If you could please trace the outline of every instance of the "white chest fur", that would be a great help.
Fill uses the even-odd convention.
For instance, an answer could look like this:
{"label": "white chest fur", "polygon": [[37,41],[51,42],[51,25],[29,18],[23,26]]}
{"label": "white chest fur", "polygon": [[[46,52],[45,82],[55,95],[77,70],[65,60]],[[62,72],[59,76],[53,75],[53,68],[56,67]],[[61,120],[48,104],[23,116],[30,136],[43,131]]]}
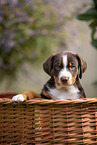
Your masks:
{"label": "white chest fur", "polygon": [[62,88],[52,88],[54,89],[47,87],[49,88],[49,92],[48,92],[52,98],[53,99],[62,99],[60,100],[69,99],[78,99],[80,97],[78,88],[73,85],[73,86],[66,87]]}

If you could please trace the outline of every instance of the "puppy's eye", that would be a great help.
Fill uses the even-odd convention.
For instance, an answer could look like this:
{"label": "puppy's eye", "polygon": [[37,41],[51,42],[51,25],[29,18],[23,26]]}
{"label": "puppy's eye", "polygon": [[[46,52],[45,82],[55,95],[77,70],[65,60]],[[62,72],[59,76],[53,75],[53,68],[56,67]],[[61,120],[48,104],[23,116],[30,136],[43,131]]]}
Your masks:
{"label": "puppy's eye", "polygon": [[76,69],[75,68],[75,66],[73,65],[68,67],[72,70]]}
{"label": "puppy's eye", "polygon": [[69,66],[67,66],[71,69],[69,70],[74,70],[75,69],[75,65],[70,62],[69,61]]}
{"label": "puppy's eye", "polygon": [[60,70],[61,68],[61,64],[56,64],[55,67],[56,70]]}

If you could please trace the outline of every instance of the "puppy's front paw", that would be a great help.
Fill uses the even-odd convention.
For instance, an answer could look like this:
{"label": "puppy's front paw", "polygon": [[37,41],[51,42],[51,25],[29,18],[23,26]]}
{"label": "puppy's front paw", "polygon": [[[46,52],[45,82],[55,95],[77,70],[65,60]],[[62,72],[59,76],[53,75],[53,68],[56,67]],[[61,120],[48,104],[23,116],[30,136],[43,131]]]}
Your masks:
{"label": "puppy's front paw", "polygon": [[21,102],[24,102],[25,100],[25,99],[22,94],[19,94],[15,96],[14,95],[11,101],[14,102],[19,102],[17,103]]}

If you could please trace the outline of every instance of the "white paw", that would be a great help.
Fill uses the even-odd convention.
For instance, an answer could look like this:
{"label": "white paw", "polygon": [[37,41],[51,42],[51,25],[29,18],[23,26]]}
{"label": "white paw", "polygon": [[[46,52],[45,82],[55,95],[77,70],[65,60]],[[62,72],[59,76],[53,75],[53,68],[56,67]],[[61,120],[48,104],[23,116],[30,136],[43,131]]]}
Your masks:
{"label": "white paw", "polygon": [[11,101],[14,102],[21,102],[25,101],[25,100],[22,94],[19,94],[15,96],[14,95]]}

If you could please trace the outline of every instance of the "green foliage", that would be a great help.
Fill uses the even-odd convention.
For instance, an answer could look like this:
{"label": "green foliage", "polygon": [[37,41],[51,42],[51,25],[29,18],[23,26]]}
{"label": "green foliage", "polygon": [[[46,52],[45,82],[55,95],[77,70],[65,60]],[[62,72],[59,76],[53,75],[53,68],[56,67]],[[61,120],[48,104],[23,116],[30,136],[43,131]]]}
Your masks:
{"label": "green foliage", "polygon": [[44,56],[48,55],[48,53],[52,52],[52,48],[58,46],[60,46],[62,42],[61,41],[57,36],[58,32],[60,34],[62,30],[61,29],[62,26],[64,22],[64,17],[62,18],[61,19],[60,14],[56,7],[52,6],[49,1],[43,0],[45,1],[35,0],[0,0],[0,76],[8,75],[9,76],[13,74],[14,75],[16,71],[23,63],[28,61],[33,63],[37,61],[37,60],[40,61],[43,57]]}
{"label": "green foliage", "polygon": [[89,21],[95,19],[97,19],[97,12],[95,8],[92,8],[88,9],[85,13],[81,14],[80,14],[76,17],[80,20],[85,21]]}
{"label": "green foliage", "polygon": [[81,14],[78,15],[77,18],[78,19],[82,21],[90,21],[89,26],[91,30],[91,43],[97,50],[97,38],[94,38],[97,36],[95,36],[97,33],[97,0],[93,0],[93,4],[91,8],[88,9],[85,13]]}
{"label": "green foliage", "polygon": [[[90,21],[89,26],[91,30],[91,42],[92,46],[94,46],[97,50],[97,39],[95,35],[97,35],[97,0],[93,0],[93,3],[92,7],[88,9],[85,13],[81,14],[80,13],[77,17],[78,20],[85,21]],[[97,80],[92,84],[95,86],[97,86]]]}
{"label": "green foliage", "polygon": [[96,88],[97,85],[97,81],[93,82],[93,84]]}

